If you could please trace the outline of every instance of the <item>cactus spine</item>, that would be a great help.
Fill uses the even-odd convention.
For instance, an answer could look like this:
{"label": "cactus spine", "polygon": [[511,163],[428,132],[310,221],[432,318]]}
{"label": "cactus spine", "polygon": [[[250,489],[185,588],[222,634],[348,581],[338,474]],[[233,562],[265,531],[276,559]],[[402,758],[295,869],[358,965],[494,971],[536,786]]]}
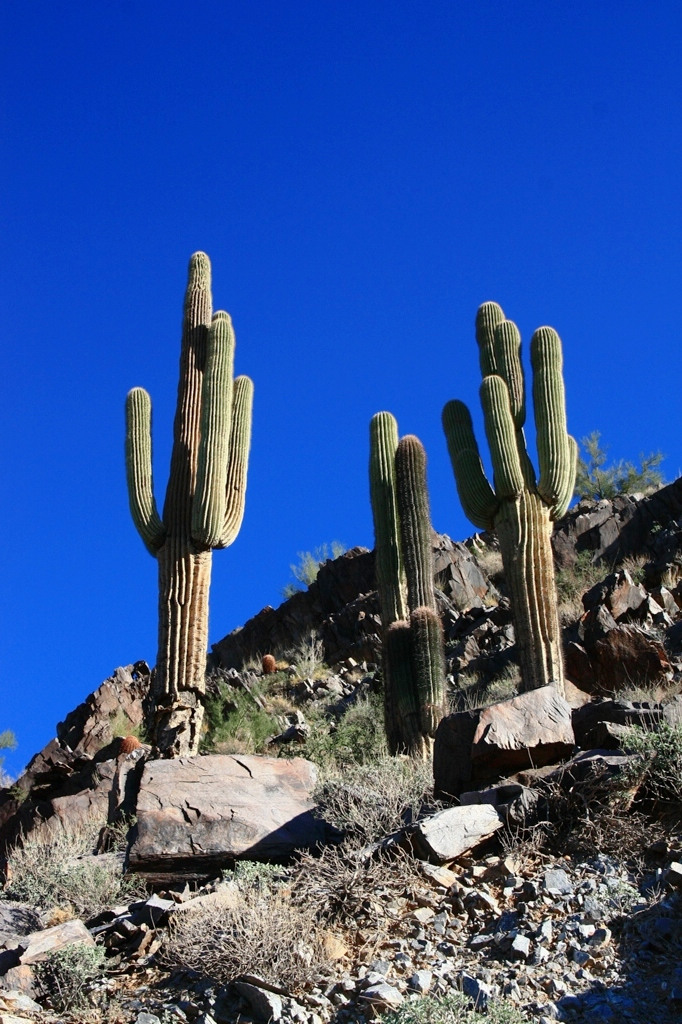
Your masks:
{"label": "cactus spine", "polygon": [[426,474],[426,455],[417,437],[408,436],[399,441],[397,423],[391,414],[383,412],[375,415],[370,423],[370,490],[374,521],[376,572],[384,636],[383,646],[385,726],[390,753],[406,752],[428,757],[435,729],[444,712],[444,661],[442,627],[437,611],[433,581],[433,560]]}
{"label": "cactus spine", "polygon": [[523,430],[525,419],[524,379],[520,359],[520,336],[515,324],[507,319],[498,305],[489,301],[478,309],[476,331],[483,379],[480,394],[494,474],[494,490],[485,477],[469,411],[461,401],[449,401],[443,411],[443,423],[459,495],[466,514],[478,528],[497,530],[511,601],[523,691],[552,683],[563,693],[564,678],[551,541],[551,523],[565,513],[573,492],[577,454],[576,442],[567,434],[561,344],[557,332],[546,326],[535,331],[531,341],[534,407],[539,467],[538,481],[526,448]]}
{"label": "cactus spine", "polygon": [[250,438],[253,385],[247,376],[233,380],[234,336],[229,315],[221,310],[212,315],[211,274],[208,256],[199,252],[191,257],[185,298],[178,393],[170,474],[161,518],[158,513],[152,488],[151,397],[141,388],[133,388],[126,400],[126,463],[129,498],[133,520],[148,550],[157,558],[159,569],[159,633],[157,662],[153,686],[154,719],[150,729],[156,750],[165,757],[197,752],[202,721],[208,632],[208,599],[213,548],[227,547],[236,537],[243,517]]}

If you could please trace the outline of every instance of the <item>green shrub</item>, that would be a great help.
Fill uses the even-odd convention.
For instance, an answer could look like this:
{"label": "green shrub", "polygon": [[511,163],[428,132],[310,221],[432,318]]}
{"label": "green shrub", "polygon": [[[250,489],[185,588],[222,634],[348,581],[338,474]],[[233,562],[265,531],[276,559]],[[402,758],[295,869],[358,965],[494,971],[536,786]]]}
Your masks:
{"label": "green shrub", "polygon": [[263,705],[263,693],[260,687],[252,687],[251,692],[241,688],[229,686],[225,681],[218,681],[210,693],[206,694],[204,721],[205,731],[200,748],[202,753],[218,751],[222,753],[260,753],[266,748],[266,740],[281,730],[277,720]]}
{"label": "green shrub", "polygon": [[485,1016],[472,1006],[471,1001],[461,994],[455,993],[439,998],[429,996],[403,1003],[400,1008],[381,1017],[382,1024],[478,1024],[483,1020],[490,1024],[530,1024],[529,1018],[511,1003],[493,1000],[488,1003]]}
{"label": "green shrub", "polygon": [[455,688],[449,695],[452,711],[472,710],[489,706],[517,695],[520,682],[520,670],[516,662],[508,662],[486,675],[474,670],[464,670],[456,675]]}
{"label": "green shrub", "polygon": [[356,700],[339,719],[329,718],[322,712],[313,707],[305,714],[312,730],[301,751],[302,755],[313,761],[320,769],[329,774],[353,764],[370,764],[387,755],[387,747],[384,727],[382,698],[377,694]]}
{"label": "green shrub", "polygon": [[[12,750],[16,748],[17,744],[16,738],[14,734],[11,730],[5,730],[0,733],[0,750],[5,749]],[[4,758],[0,755],[0,788],[11,785],[11,778],[4,770],[3,766],[4,762]]]}
{"label": "green shrub", "polygon": [[601,436],[599,431],[595,431],[587,437],[582,438],[580,443],[586,454],[586,458],[578,457],[574,495],[579,498],[597,499],[612,498],[619,494],[650,493],[661,487],[664,482],[663,476],[658,468],[664,457],[661,452],[653,453],[647,456],[641,454],[639,469],[633,463],[621,460],[606,467],[606,448],[601,446],[600,441]]}
{"label": "green shrub", "polygon": [[626,786],[640,785],[640,795],[656,800],[678,803],[682,802],[682,725],[673,726],[665,722],[661,722],[654,731],[634,726],[630,727],[623,737],[622,744],[624,751],[638,755],[636,761],[628,767],[624,774],[624,781]]}
{"label": "green shrub", "polygon": [[324,773],[315,795],[320,813],[326,821],[342,831],[346,837],[361,846],[380,840],[415,819],[424,803],[432,797],[432,768],[430,763],[412,757],[392,757],[385,755],[363,764],[346,764],[339,770]]}
{"label": "green shrub", "polygon": [[63,908],[87,919],[102,910],[127,901],[145,890],[137,876],[124,876],[119,861],[109,856],[90,856],[96,848],[102,826],[102,822],[90,821],[78,826],[47,825],[25,837],[9,854],[10,879],[0,897],[27,903],[41,910]]}
{"label": "green shrub", "polygon": [[288,660],[294,665],[298,678],[311,678],[319,675],[321,671],[325,669],[324,660],[324,645],[317,632],[311,629],[300,641],[294,649],[287,654]]}
{"label": "green shrub", "polygon": [[88,1004],[87,995],[93,982],[100,978],[104,974],[105,952],[101,946],[90,946],[78,943],[50,952],[45,959],[35,965],[34,969],[37,981],[44,997],[48,998],[52,1008],[61,1013],[65,1013],[85,1008]]}
{"label": "green shrub", "polygon": [[295,581],[287,584],[282,591],[283,596],[286,600],[295,594],[308,588],[316,578],[320,567],[330,558],[335,559],[339,557],[346,551],[346,547],[338,541],[333,541],[331,547],[326,543],[316,548],[312,551],[298,552],[298,563],[290,565],[290,569]]}

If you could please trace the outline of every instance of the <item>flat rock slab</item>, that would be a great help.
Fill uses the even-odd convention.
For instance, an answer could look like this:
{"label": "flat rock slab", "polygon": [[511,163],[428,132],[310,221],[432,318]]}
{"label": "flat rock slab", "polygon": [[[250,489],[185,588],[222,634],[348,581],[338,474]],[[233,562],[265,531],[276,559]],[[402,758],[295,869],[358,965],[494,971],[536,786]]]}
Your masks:
{"label": "flat rock slab", "polygon": [[24,937],[19,940],[20,947],[23,951],[20,956],[20,965],[30,965],[36,963],[46,958],[50,953],[70,945],[77,944],[93,946],[95,942],[89,931],[80,919],[73,919],[52,927],[36,932]]}
{"label": "flat rock slab", "polygon": [[468,852],[490,836],[504,824],[504,819],[491,804],[480,804],[447,808],[419,822],[413,834],[413,840],[419,856],[440,863],[448,862]]}
{"label": "flat rock slab", "polygon": [[310,848],[324,841],[325,825],[313,812],[315,806],[312,795],[317,779],[315,765],[302,758],[286,759],[251,755],[200,755],[145,763],[136,810],[138,834],[129,854],[129,869],[157,875],[178,872],[198,876],[222,868],[237,858],[276,860],[288,857],[297,849]]}

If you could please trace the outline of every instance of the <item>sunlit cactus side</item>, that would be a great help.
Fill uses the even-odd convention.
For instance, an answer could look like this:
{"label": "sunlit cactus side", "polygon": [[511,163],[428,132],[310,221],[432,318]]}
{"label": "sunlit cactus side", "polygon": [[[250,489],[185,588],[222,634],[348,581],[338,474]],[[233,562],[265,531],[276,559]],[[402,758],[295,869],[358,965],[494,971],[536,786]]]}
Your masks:
{"label": "sunlit cactus side", "polygon": [[436,726],[444,713],[444,685],[445,673],[442,628],[437,612],[433,582],[433,558],[424,448],[416,437],[409,436],[398,442],[397,421],[388,413],[379,413],[372,419],[370,427],[370,486],[375,532],[376,575],[382,616],[385,722],[388,746],[392,753],[404,752],[427,757]]}
{"label": "sunlit cactus side", "polygon": [[265,654],[262,658],[262,675],[268,675],[273,674],[276,670],[276,658],[271,654]]}
{"label": "sunlit cactus side", "polygon": [[483,380],[480,395],[494,475],[494,488],[489,484],[483,468],[469,410],[461,401],[449,401],[443,411],[443,423],[459,495],[465,512],[477,528],[497,531],[510,594],[523,691],[553,683],[562,693],[565,687],[551,541],[552,522],[565,514],[573,492],[578,446],[567,432],[561,343],[557,332],[546,326],[535,331],[531,340],[531,363],[533,371],[533,398],[539,466],[539,480],[527,452],[523,430],[526,412],[524,380],[520,357],[520,336],[515,324],[506,319],[497,303],[487,302],[478,309],[476,331]]}
{"label": "sunlit cactus side", "polygon": [[201,730],[208,636],[208,597],[210,585],[212,549],[227,547],[236,537],[243,517],[250,441],[253,386],[248,377],[233,379],[234,333],[227,312],[212,313],[210,261],[203,252],[191,257],[184,309],[179,381],[170,472],[162,516],[157,511],[152,480],[151,401],[145,390],[135,387],[128,395],[126,405],[126,462],[129,499],[133,520],[148,550],[157,558],[159,567],[159,643],[153,686],[154,719],[148,728],[156,750],[162,757],[197,753]]}
{"label": "sunlit cactus side", "polygon": [[407,586],[403,562],[396,489],[396,474],[395,459],[399,441],[397,422],[390,412],[380,412],[373,416],[370,425],[370,495],[374,521],[375,543],[375,570],[383,625],[385,629],[394,622],[407,619],[408,613],[407,598]]}

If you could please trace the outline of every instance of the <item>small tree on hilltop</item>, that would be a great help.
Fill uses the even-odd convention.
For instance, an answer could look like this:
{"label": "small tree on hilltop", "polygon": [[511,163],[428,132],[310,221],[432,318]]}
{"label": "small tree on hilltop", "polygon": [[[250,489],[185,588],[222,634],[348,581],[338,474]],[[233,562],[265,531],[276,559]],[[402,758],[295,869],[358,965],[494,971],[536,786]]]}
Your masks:
{"label": "small tree on hilltop", "polygon": [[[5,730],[0,733],[0,750],[5,749],[12,750],[16,748],[17,744],[16,738],[14,734],[11,730]],[[4,758],[0,755],[0,787],[6,786],[12,781],[4,770],[3,766]]]}
{"label": "small tree on hilltop", "polygon": [[632,462],[622,460],[606,466],[607,448],[600,443],[601,435],[599,431],[594,431],[588,436],[581,439],[580,445],[586,457],[580,454],[578,458],[574,496],[580,498],[596,499],[613,498],[618,494],[651,493],[661,487],[665,482],[659,467],[665,456],[660,452],[640,456],[640,465],[638,469]]}

